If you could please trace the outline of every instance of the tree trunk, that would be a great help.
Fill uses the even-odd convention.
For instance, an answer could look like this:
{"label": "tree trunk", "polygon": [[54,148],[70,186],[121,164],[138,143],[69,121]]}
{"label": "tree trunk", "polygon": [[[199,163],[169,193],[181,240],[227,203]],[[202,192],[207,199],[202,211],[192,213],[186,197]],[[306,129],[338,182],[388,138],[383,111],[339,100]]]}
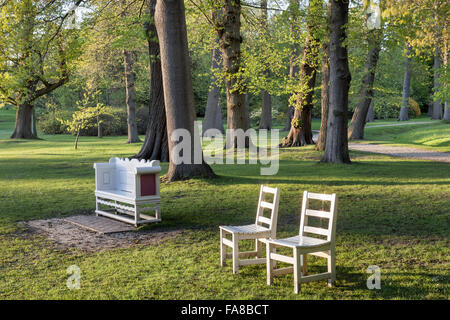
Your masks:
{"label": "tree trunk", "polygon": [[370,30],[368,36],[368,52],[361,89],[360,90],[358,102],[352,118],[348,132],[348,140],[363,139],[364,137],[364,129],[368,112],[373,96],[373,87],[375,76],[376,68],[381,48],[382,31],[378,30]]}
{"label": "tree trunk", "polygon": [[[272,114],[271,95],[264,89],[261,94],[262,96],[262,108],[261,117],[259,125],[259,129],[263,129],[272,130]],[[267,0],[261,0],[261,26],[264,33],[267,34],[268,30],[267,29],[268,22],[267,7]],[[267,68],[264,73],[267,77],[269,75],[269,71]]]}
{"label": "tree trunk", "polygon": [[32,134],[36,139],[37,137],[37,121],[35,108],[33,106],[32,117]]}
{"label": "tree trunk", "polygon": [[374,120],[374,101],[372,98],[369,108],[366,119],[366,122],[373,122]]}
{"label": "tree trunk", "polygon": [[208,136],[204,133],[209,129],[217,129],[223,133],[224,133],[223,126],[218,123],[218,119],[219,115],[222,116],[221,111],[220,104],[219,106],[220,89],[217,85],[217,80],[216,73],[221,67],[221,61],[220,50],[217,48],[212,49],[211,58],[212,61],[211,66],[212,71],[211,82],[211,88],[208,94],[207,107],[206,105],[205,116],[202,127],[203,136]]}
{"label": "tree trunk", "polygon": [[102,127],[100,121],[99,116],[97,116],[97,130],[98,138],[102,138],[103,136],[102,131]]}
{"label": "tree trunk", "polygon": [[[227,136],[226,148],[235,148],[239,147],[236,138],[232,138],[236,129],[241,129],[245,132],[249,127],[249,121],[246,113],[245,100],[245,90],[240,73],[241,59],[241,46],[242,38],[240,34],[240,26],[241,0],[222,0],[222,11],[220,15],[216,20],[218,25],[217,31],[219,39],[219,43],[222,53],[223,62],[225,77],[225,82],[227,102]],[[245,143],[245,147],[248,148],[250,144],[250,139],[246,136]]]}
{"label": "tree trunk", "polygon": [[[164,100],[161,65],[159,43],[158,37],[155,25],[153,21],[146,22],[144,26],[148,43],[150,72],[150,88],[149,111],[149,115],[146,132],[145,140],[138,154],[131,157],[133,158],[151,160],[157,160],[165,162],[169,162],[169,152],[166,121],[166,114]],[[151,19],[154,19],[155,13],[156,0],[149,0],[149,12]]]}
{"label": "tree trunk", "polygon": [[[444,65],[447,70],[448,67],[448,58],[449,54],[448,45],[447,43],[448,39],[446,39],[446,41],[444,43],[444,52],[443,59]],[[444,114],[443,118],[444,120],[449,122],[450,120],[450,107],[448,106],[448,102],[449,101],[445,101],[444,106]],[[448,86],[450,84],[446,83],[442,85]],[[447,99],[448,100],[448,96]]]}
{"label": "tree trunk", "polygon": [[[300,37],[297,25],[298,21],[299,7],[299,0],[290,0],[289,6],[290,24],[290,35],[292,39],[297,39]],[[300,46],[297,41],[291,45],[291,52],[289,64],[289,78],[293,79],[297,77],[299,71],[298,62],[298,58],[300,50]],[[291,123],[294,115],[295,109],[293,106],[288,106],[288,109],[286,123],[284,130],[289,132],[291,128]]]}
{"label": "tree trunk", "polygon": [[404,79],[403,86],[402,102],[402,106],[400,110],[400,114],[398,120],[401,121],[405,121],[409,120],[408,114],[408,110],[410,93],[411,71],[411,53],[412,49],[410,45],[408,43],[407,45],[407,49],[405,63]]}
{"label": "tree trunk", "polygon": [[225,133],[223,126],[223,122],[222,109],[219,102],[217,106],[216,119],[216,127],[220,132]]}
{"label": "tree trunk", "polygon": [[138,135],[137,125],[136,120],[136,94],[134,85],[135,81],[135,74],[133,69],[134,65],[134,60],[133,53],[127,50],[123,50],[124,60],[124,70],[125,74],[126,94],[127,117],[128,131],[128,139],[127,143],[133,143],[140,142]]}
{"label": "tree trunk", "polygon": [[[441,54],[440,50],[438,46],[436,46],[434,60],[434,67],[433,65],[434,73],[434,81],[433,92],[437,92],[440,86],[439,79],[440,75],[439,74],[439,70],[441,66]],[[437,100],[433,102],[433,108],[432,119],[442,119],[442,104],[441,100]]]}
{"label": "tree trunk", "polygon": [[262,109],[260,122],[259,127],[259,129],[264,129],[271,130],[272,128],[272,115],[271,96],[266,91],[262,91]]}
{"label": "tree trunk", "polygon": [[324,151],[325,147],[326,139],[328,117],[329,103],[329,81],[330,77],[329,68],[329,35],[330,33],[329,26],[331,11],[331,3],[329,2],[327,6],[327,21],[325,29],[324,38],[322,44],[322,53],[321,76],[321,125],[319,134],[316,146],[316,151]]}
{"label": "tree trunk", "polygon": [[329,107],[329,80],[330,76],[329,71],[329,51],[328,44],[324,42],[323,47],[322,69],[321,94],[321,125],[317,143],[316,148],[317,151],[324,151],[325,149],[326,138]]}
{"label": "tree trunk", "polygon": [[306,28],[307,36],[303,51],[302,62],[300,68],[300,73],[299,86],[300,90],[297,94],[297,98],[294,115],[290,131],[287,137],[283,138],[280,147],[291,147],[308,145],[314,143],[312,139],[311,120],[311,116],[313,105],[312,101],[314,93],[318,55],[319,42],[317,38],[317,19],[311,16],[310,12],[316,14],[322,9],[322,1],[316,0],[311,0],[308,8],[309,14]]}
{"label": "tree trunk", "polygon": [[[194,125],[195,116],[192,84],[189,59],[185,15],[184,2],[176,0],[159,0],[156,5],[155,16],[155,24],[159,38],[162,75],[167,124],[168,138],[178,129],[185,129],[191,136],[191,141],[182,141],[190,150],[182,149],[182,154],[178,154],[176,148],[180,142],[169,139],[169,152],[170,162],[168,172],[166,176],[168,181],[174,181],[198,177],[211,178],[216,176],[209,165],[204,162],[198,130]],[[178,156],[183,156],[190,151],[190,159],[177,164]]]}
{"label": "tree trunk", "polygon": [[17,110],[16,115],[15,127],[13,133],[10,138],[13,139],[34,139],[38,137],[33,133],[32,125],[33,127],[33,112],[34,106],[28,103],[23,104],[18,106]]}
{"label": "tree trunk", "polygon": [[348,63],[348,54],[347,49],[343,44],[346,39],[346,25],[348,22],[348,1],[344,0],[329,0],[331,4],[330,39],[330,61],[329,116],[327,126],[327,136],[325,150],[322,159],[323,162],[337,163],[350,163],[350,159],[348,151],[347,129],[348,95],[351,79]]}

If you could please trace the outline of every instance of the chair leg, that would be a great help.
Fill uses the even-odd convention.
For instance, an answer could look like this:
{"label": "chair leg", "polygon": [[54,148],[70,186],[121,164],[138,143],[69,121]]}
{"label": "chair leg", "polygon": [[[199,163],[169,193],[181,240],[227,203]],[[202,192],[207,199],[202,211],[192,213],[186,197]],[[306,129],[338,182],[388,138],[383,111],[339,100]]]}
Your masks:
{"label": "chair leg", "polygon": [[334,248],[331,248],[329,252],[328,263],[328,272],[332,273],[331,274],[331,278],[328,281],[328,285],[329,287],[333,287],[335,285],[336,279],[336,261],[335,252]]}
{"label": "chair leg", "polygon": [[271,258],[270,259],[270,255],[273,251],[272,245],[270,243],[266,243],[266,258],[267,276],[267,285],[272,285],[273,281],[273,276],[274,264]]}
{"label": "chair leg", "polygon": [[233,234],[232,237],[233,246],[232,250],[233,250],[232,256],[233,264],[233,272],[234,274],[238,274],[239,268],[239,255],[238,236],[235,234]]}
{"label": "chair leg", "polygon": [[293,251],[294,264],[293,268],[294,278],[294,293],[297,294],[298,294],[300,290],[301,276],[302,276],[300,271],[301,265],[301,256],[297,248],[294,248]]}
{"label": "chair leg", "polygon": [[302,262],[301,260],[302,266],[302,275],[305,276],[307,275],[307,254],[303,254],[302,257]]}
{"label": "chair leg", "polygon": [[224,243],[223,242],[223,238],[225,237],[225,233],[224,230],[220,229],[220,263],[222,267],[224,267],[226,262],[226,247]]}

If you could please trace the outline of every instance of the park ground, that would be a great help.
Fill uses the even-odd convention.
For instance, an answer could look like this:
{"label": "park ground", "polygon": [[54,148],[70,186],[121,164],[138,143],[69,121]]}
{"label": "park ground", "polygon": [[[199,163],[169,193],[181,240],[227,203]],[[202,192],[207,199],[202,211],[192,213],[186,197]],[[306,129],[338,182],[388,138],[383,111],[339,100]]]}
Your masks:
{"label": "park ground", "polygon": [[[0,110],[0,299],[449,299],[450,213],[450,164],[394,157],[351,151],[352,165],[331,165],[318,162],[322,154],[311,147],[280,149],[280,170],[276,176],[259,176],[259,165],[212,165],[219,178],[212,180],[197,179],[161,185],[162,223],[142,227],[140,232],[173,232],[174,236],[152,243],[137,243],[123,248],[88,251],[78,248],[63,248],[43,235],[33,233],[19,222],[38,219],[59,218],[77,214],[92,213],[95,207],[93,163],[105,161],[114,156],[125,157],[138,152],[140,144],[125,144],[126,137],[81,137],[78,151],[73,149],[73,137],[69,135],[41,135],[38,141],[8,139],[13,127],[14,115],[12,110]],[[219,225],[234,225],[251,223],[255,216],[260,183],[281,188],[278,237],[294,235],[298,230],[301,195],[304,190],[327,193],[337,193],[339,200],[337,224],[337,286],[329,289],[324,280],[303,285],[299,295],[293,294],[293,275],[276,277],[273,286],[267,286],[265,265],[241,267],[239,275],[232,275],[230,263],[224,268],[219,267]],[[440,121],[430,121],[429,124],[367,128],[365,143],[381,143],[450,152],[450,125]],[[365,284],[369,275],[366,271],[370,265],[378,265],[381,271],[381,290],[369,290]],[[66,283],[68,277],[66,269],[75,264],[81,269],[81,289],[69,290]],[[321,272],[327,266],[324,259],[310,258],[310,272]],[[375,121],[373,125],[397,121]],[[314,120],[313,129],[318,129],[320,123]],[[163,173],[167,172],[167,163],[162,163]]]}

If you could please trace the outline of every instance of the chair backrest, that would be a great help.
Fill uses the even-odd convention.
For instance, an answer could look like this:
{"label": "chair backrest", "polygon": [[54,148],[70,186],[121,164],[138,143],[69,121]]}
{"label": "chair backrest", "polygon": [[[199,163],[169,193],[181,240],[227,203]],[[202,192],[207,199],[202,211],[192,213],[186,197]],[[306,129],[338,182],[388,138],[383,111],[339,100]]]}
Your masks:
{"label": "chair backrest", "polygon": [[[271,231],[271,237],[275,238],[276,234],[277,222],[278,209],[279,205],[280,193],[280,188],[273,188],[261,185],[260,189],[260,193],[256,218],[256,224],[262,226],[269,228]],[[270,203],[265,197],[266,194],[273,194],[273,199]],[[268,209],[271,210],[270,217],[264,216],[264,209]]]}
{"label": "chair backrest", "polygon": [[[306,191],[304,191],[303,195],[300,226],[299,235],[303,237],[305,233],[315,234],[314,235],[326,236],[328,242],[329,241],[334,242],[335,238],[336,221],[337,213],[337,198],[336,194],[325,194],[313,193]],[[317,210],[309,209],[309,199],[312,199],[330,202],[330,211],[321,211]],[[316,217],[324,219],[328,219],[327,229],[320,227],[313,227],[308,225],[308,217]]]}

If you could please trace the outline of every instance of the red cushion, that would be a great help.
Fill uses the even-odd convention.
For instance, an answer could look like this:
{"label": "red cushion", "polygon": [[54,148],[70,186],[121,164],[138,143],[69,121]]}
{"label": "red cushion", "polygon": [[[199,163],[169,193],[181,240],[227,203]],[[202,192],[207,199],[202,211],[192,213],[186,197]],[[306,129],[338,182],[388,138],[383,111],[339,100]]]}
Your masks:
{"label": "red cushion", "polygon": [[155,175],[153,174],[146,174],[144,175],[140,175],[141,192],[141,196],[157,195],[156,194],[156,186]]}

